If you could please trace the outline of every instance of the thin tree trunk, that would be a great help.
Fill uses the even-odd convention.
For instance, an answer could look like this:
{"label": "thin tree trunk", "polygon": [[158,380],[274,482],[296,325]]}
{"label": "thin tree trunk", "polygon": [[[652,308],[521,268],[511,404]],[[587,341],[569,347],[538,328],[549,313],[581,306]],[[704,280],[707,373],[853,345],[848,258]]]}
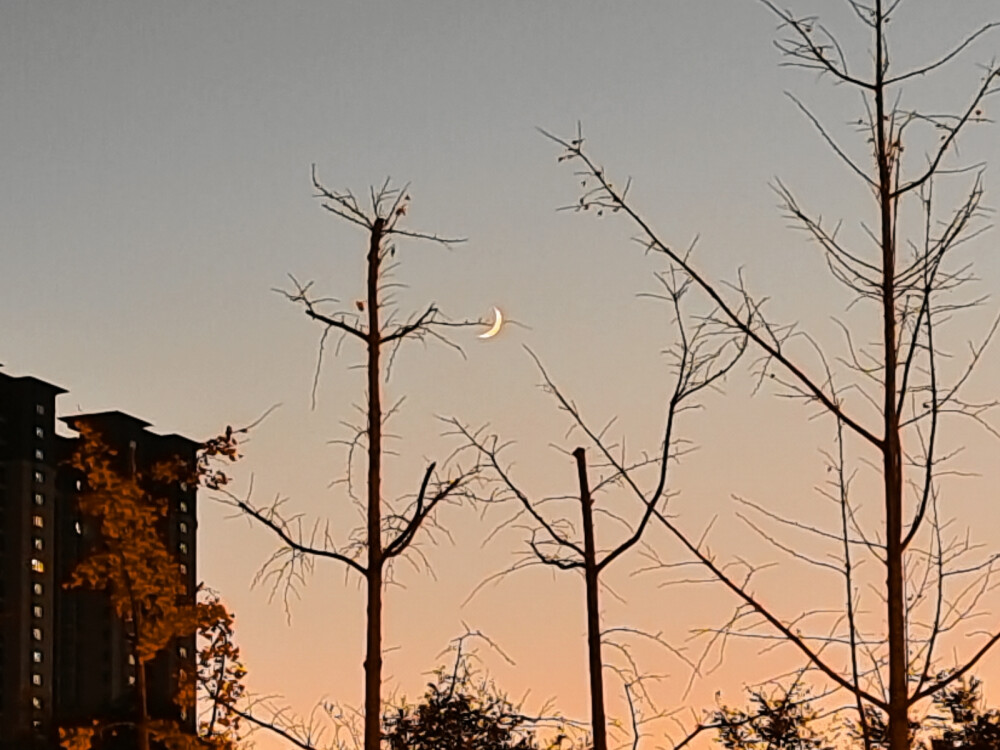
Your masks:
{"label": "thin tree trunk", "polygon": [[381,426],[382,416],[380,386],[380,336],[378,286],[381,243],[385,220],[377,218],[372,227],[367,261],[368,351],[367,369],[368,381],[368,476],[367,539],[368,543],[367,580],[367,637],[365,663],[365,698],[364,743],[365,750],[379,750],[381,742],[381,687],[382,651],[381,646],[382,590],[381,501]]}
{"label": "thin tree trunk", "polygon": [[[125,566],[125,559],[120,547],[116,547],[113,551],[124,574],[123,578],[129,602],[131,617],[131,632],[129,636],[129,654],[131,655],[136,674],[136,686],[137,714],[136,729],[138,750],[150,750],[148,702],[148,693],[145,669],[145,664],[140,660],[139,647],[141,636],[141,615],[129,574]],[[131,472],[135,473],[134,460]]]}
{"label": "thin tree trunk", "polygon": [[587,610],[587,629],[593,745],[593,750],[607,750],[603,681],[603,663],[601,655],[601,639],[598,580],[592,508],[592,499],[589,488],[585,452],[584,448],[577,448],[573,454],[577,464],[583,521],[584,541],[584,563]]}
{"label": "thin tree trunk", "polygon": [[145,664],[141,663],[136,658],[136,675],[139,709],[139,716],[137,729],[139,750],[150,750],[149,724],[148,707],[148,693],[145,669]]}
{"label": "thin tree trunk", "polygon": [[909,750],[908,706],[909,702],[908,665],[905,624],[905,597],[902,537],[902,491],[900,430],[896,404],[897,393],[896,378],[897,362],[895,304],[895,277],[896,255],[893,211],[891,154],[894,146],[887,141],[887,123],[885,109],[885,70],[884,22],[882,0],[876,0],[876,71],[875,101],[876,131],[876,154],[878,166],[882,256],[882,299],[884,364],[885,370],[883,414],[884,420],[883,471],[886,532],[887,611],[889,656],[889,750]]}

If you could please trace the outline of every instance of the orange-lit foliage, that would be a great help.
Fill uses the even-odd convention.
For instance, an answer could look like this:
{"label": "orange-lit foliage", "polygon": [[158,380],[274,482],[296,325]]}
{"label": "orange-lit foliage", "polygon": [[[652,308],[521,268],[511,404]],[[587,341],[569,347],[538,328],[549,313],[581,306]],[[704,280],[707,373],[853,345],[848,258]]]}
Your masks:
{"label": "orange-lit foliage", "polygon": [[[168,500],[151,492],[147,488],[198,481],[215,488],[227,482],[224,474],[212,468],[211,459],[220,455],[236,461],[237,453],[231,432],[204,445],[195,468],[178,459],[154,465],[147,476],[134,465],[121,472],[116,452],[105,443],[99,433],[85,424],[78,424],[79,442],[70,464],[81,473],[80,512],[97,531],[97,541],[88,556],[77,565],[65,587],[107,591],[113,610],[125,625],[130,651],[137,665],[136,721],[94,722],[93,726],[60,728],[60,741],[64,750],[89,750],[101,735],[128,727],[137,731],[140,747],[147,748],[153,743],[171,750],[235,747],[237,723],[225,706],[242,696],[244,671],[232,638],[233,617],[214,595],[198,603],[189,597],[179,561],[169,551],[157,527],[168,511]],[[176,639],[196,633],[208,641],[198,655],[198,674],[179,672],[175,701],[187,714],[195,711],[197,681],[208,679],[216,707],[213,711],[208,736],[197,737],[184,731],[176,721],[150,718],[146,704],[144,666]]]}
{"label": "orange-lit foliage", "polygon": [[240,727],[240,716],[231,709],[243,696],[245,689],[242,681],[247,672],[240,659],[240,650],[234,641],[234,617],[219,600],[217,596],[212,595],[204,602],[199,603],[200,620],[198,634],[203,645],[198,654],[198,681],[211,703],[211,707],[200,723],[199,734],[214,747],[225,748],[235,747]]}
{"label": "orange-lit foliage", "polygon": [[[99,541],[88,557],[81,561],[73,572],[67,586],[106,590],[116,615],[125,623],[137,664],[147,663],[176,636],[193,633],[197,626],[195,606],[185,602],[187,592],[178,561],[168,550],[156,526],[167,513],[167,499],[152,495],[143,488],[143,475],[136,469],[126,475],[114,467],[116,452],[107,446],[96,431],[85,425],[79,425],[80,440],[71,465],[82,473],[82,489],[78,503],[79,510],[98,531]],[[157,469],[157,478],[168,478]]]}

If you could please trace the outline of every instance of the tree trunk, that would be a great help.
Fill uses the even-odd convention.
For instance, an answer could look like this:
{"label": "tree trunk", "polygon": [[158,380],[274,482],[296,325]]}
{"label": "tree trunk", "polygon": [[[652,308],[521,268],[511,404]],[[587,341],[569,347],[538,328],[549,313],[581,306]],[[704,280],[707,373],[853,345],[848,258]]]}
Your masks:
{"label": "tree trunk", "polygon": [[138,741],[138,750],[150,750],[148,703],[148,693],[145,669],[145,663],[140,663],[136,655],[136,676],[138,711],[137,731]]}
{"label": "tree trunk", "polygon": [[385,220],[377,218],[372,226],[367,263],[368,358],[367,363],[368,387],[368,475],[367,539],[368,547],[367,574],[367,634],[366,638],[364,745],[365,750],[379,750],[381,742],[381,681],[382,659],[381,649],[382,591],[381,496],[381,458],[382,416],[380,386],[380,333],[378,287],[381,243]]}
{"label": "tree trunk", "polygon": [[577,464],[583,521],[584,541],[584,563],[587,610],[587,629],[591,706],[593,750],[607,750],[606,725],[603,684],[603,663],[601,655],[601,636],[599,607],[598,572],[596,557],[591,496],[588,482],[585,452],[584,448],[577,448],[573,454]]}
{"label": "tree trunk", "polygon": [[902,536],[902,482],[900,429],[896,403],[897,337],[895,310],[895,270],[896,260],[892,162],[893,144],[888,142],[885,106],[885,50],[882,0],[876,0],[876,61],[875,109],[876,125],[876,154],[879,176],[880,225],[882,257],[882,303],[884,360],[883,453],[884,508],[886,528],[886,600],[888,627],[889,665],[889,750],[909,750],[908,707],[909,703],[908,660],[905,625],[905,593]]}

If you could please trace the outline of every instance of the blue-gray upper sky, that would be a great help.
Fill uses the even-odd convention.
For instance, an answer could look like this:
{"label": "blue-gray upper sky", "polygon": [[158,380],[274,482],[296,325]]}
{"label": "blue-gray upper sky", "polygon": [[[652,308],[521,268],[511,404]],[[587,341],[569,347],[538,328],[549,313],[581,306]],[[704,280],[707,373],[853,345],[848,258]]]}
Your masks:
{"label": "blue-gray upper sky", "polygon": [[[323,212],[311,197],[310,164],[328,186],[363,192],[386,177],[411,184],[410,228],[468,237],[457,250],[400,242],[403,306],[435,298],[454,317],[481,317],[495,304],[529,328],[510,328],[488,345],[459,333],[467,360],[442,347],[404,352],[387,390],[409,398],[396,428],[405,438],[391,490],[410,491],[424,460],[448,454],[433,415],[453,414],[518,439],[525,479],[543,491],[572,491],[572,465],[545,445],[563,441],[565,422],[537,387],[538,375],[520,347],[530,345],[561,384],[601,422],[618,413],[632,445],[655,448],[667,370],[658,352],[670,332],[665,312],[635,294],[656,289],[651,273],[662,266],[629,242],[630,226],[554,210],[575,200],[580,185],[536,126],[571,135],[580,120],[592,151],[619,182],[633,176],[635,201],[668,241],[684,245],[700,234],[699,261],[712,277],[732,280],[740,266],[780,320],[799,319],[830,342],[848,300],[825,275],[823,261],[798,232],[788,232],[768,184],[776,175],[797,191],[805,206],[837,221],[858,240],[875,207],[782,92],[795,91],[862,160],[867,146],[848,125],[863,114],[858,96],[802,71],[779,67],[774,18],[762,4],[745,0],[661,0],[657,2],[196,2],[4,0],[0,9],[0,360],[12,374],[32,374],[67,387],[63,411],[118,408],[194,438],[250,419],[276,401],[284,404],[246,448],[260,498],[286,493],[296,507],[353,526],[353,511],[327,483],[341,473],[341,456],[327,444],[361,395],[351,347],[326,362],[314,411],[310,393],[319,331],[272,291],[291,273],[346,301],[361,296],[363,236]],[[529,573],[458,607],[476,581],[506,565],[517,534],[479,554],[489,523],[455,510],[456,545],[428,549],[439,582],[401,569],[407,590],[390,592],[388,640],[404,649],[387,660],[396,683],[412,693],[463,619],[491,633],[530,669],[500,673],[512,691],[561,696],[567,710],[582,713],[582,602],[572,581]],[[359,703],[361,600],[337,569],[318,571],[285,629],[281,606],[247,585],[273,544],[206,501],[201,524],[201,575],[233,602],[256,690],[285,693],[303,710],[322,695]],[[750,402],[748,381],[737,380],[717,405],[692,419],[691,433],[705,447],[684,475],[694,528],[723,509],[730,492],[810,494],[828,436],[795,407],[761,396]],[[908,0],[893,25],[899,65],[939,55],[998,11],[996,0]],[[903,100],[939,111],[960,106],[980,81],[978,64],[997,55],[1000,36],[984,38],[936,80],[918,81]],[[823,11],[861,67],[870,45],[841,1],[793,2],[797,12]],[[981,125],[968,136],[961,156],[1000,164],[997,127]],[[606,605],[617,622],[661,622],[672,611],[665,593],[663,606]],[[974,247],[985,292],[1000,281],[1000,261],[992,234]],[[677,632],[726,610],[708,600]],[[624,594],[654,590],[655,581],[623,581]],[[717,460],[723,450],[730,471],[697,473]],[[564,618],[531,609],[541,596]],[[982,380],[997,382],[996,357]],[[683,674],[682,663],[650,669]],[[313,643],[323,659],[297,646]]]}

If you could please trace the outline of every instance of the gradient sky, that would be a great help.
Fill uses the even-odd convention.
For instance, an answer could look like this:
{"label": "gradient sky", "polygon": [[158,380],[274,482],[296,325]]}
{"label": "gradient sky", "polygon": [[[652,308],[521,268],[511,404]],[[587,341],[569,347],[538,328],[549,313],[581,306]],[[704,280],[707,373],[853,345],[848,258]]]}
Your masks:
{"label": "gradient sky", "polygon": [[[426,461],[444,458],[453,448],[434,415],[453,415],[517,441],[510,454],[522,483],[537,494],[575,491],[573,461],[548,446],[576,447],[522,346],[531,346],[563,389],[600,425],[616,414],[630,446],[655,449],[669,377],[660,349],[671,339],[666,311],[636,293],[655,290],[652,274],[663,265],[631,244],[628,224],[554,210],[576,200],[578,183],[536,126],[569,135],[582,120],[589,147],[619,182],[632,175],[634,201],[670,242],[684,245],[700,234],[698,262],[714,278],[733,280],[739,267],[779,321],[798,320],[824,342],[838,341],[831,316],[843,314],[849,300],[831,281],[816,250],[787,228],[767,183],[778,175],[815,211],[844,224],[853,237],[875,207],[782,93],[792,89],[859,155],[866,149],[847,126],[862,113],[856,95],[779,64],[773,16],[752,0],[661,0],[657,2],[197,2],[3,0],[0,9],[0,360],[11,375],[31,374],[63,386],[62,412],[122,409],[161,429],[198,438],[250,421],[274,402],[283,404],[254,434],[236,478],[244,493],[252,473],[256,500],[287,495],[289,508],[348,532],[357,518],[345,497],[327,485],[343,473],[343,455],[331,444],[362,394],[352,345],[324,364],[315,410],[309,400],[320,330],[272,290],[293,274],[350,303],[362,295],[364,236],[320,210],[308,180],[312,162],[327,186],[364,192],[387,176],[412,185],[407,227],[470,238],[456,249],[399,242],[404,309],[434,300],[453,317],[481,317],[495,304],[522,323],[485,344],[466,331],[454,335],[468,359],[438,345],[404,349],[386,391],[390,400],[406,394],[406,407],[394,424],[402,456],[390,464],[389,491],[413,491]],[[460,606],[477,583],[508,565],[525,537],[510,530],[483,548],[483,539],[504,514],[456,508],[441,514],[454,539],[423,547],[438,580],[403,565],[387,599],[388,687],[413,697],[463,623],[489,633],[518,664],[486,657],[501,686],[536,707],[549,696],[567,713],[586,719],[583,585],[571,575],[526,570]],[[320,698],[360,704],[363,600],[356,580],[332,565],[318,565],[287,620],[281,603],[250,582],[275,545],[268,535],[211,501],[206,492],[201,507],[199,575],[235,609],[252,691],[280,695],[304,713]],[[751,381],[742,373],[682,422],[681,430],[702,448],[677,470],[675,511],[694,535],[718,514],[709,544],[720,555],[784,561],[733,517],[732,492],[818,523],[817,494],[832,427],[766,391],[751,399]],[[733,602],[705,587],[657,588],[664,575],[628,576],[642,561],[632,554],[610,576],[624,603],[605,597],[606,625],[636,625],[684,645],[691,628],[721,624]],[[996,0],[909,0],[893,24],[899,65],[939,54],[997,12]],[[952,432],[950,441],[968,446],[961,466],[981,475],[954,485],[953,513],[964,526],[994,508],[997,443],[980,432]],[[905,99],[937,111],[959,107],[978,83],[978,64],[999,54],[1000,38],[994,33],[933,81],[919,81]],[[721,687],[727,700],[740,701],[740,686],[797,663],[787,658],[756,659],[757,645],[733,650],[720,672],[700,682],[686,704],[700,710]],[[783,564],[758,583],[785,616],[839,596],[839,581]],[[646,651],[644,669],[670,675],[653,690],[664,710],[680,706],[689,669],[663,651]],[[864,59],[869,45],[840,2],[813,0],[792,5],[802,14],[821,7],[849,50]],[[994,233],[969,246],[985,294],[1000,284],[1000,258]],[[982,126],[963,142],[963,158],[1000,165],[997,126]],[[991,314],[989,309],[952,325],[950,350],[960,354]],[[1000,375],[996,352],[984,362],[975,387],[988,394]],[[657,529],[649,541],[669,560],[680,554]],[[613,712],[621,712],[620,685],[612,680]],[[635,511],[629,497],[611,498],[625,514]],[[980,541],[999,541],[979,523]]]}

